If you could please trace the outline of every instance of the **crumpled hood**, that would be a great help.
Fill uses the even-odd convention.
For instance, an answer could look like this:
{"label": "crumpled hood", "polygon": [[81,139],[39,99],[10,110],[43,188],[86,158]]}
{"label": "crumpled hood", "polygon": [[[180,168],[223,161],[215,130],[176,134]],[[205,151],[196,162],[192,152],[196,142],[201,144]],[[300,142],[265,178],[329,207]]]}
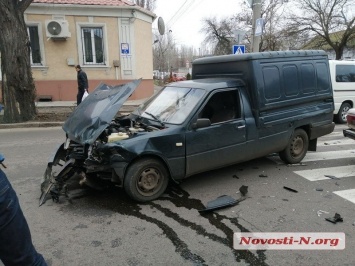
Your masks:
{"label": "crumpled hood", "polygon": [[139,85],[142,79],[138,79],[128,83],[114,86],[107,85],[102,83],[92,92],[88,95],[84,101],[73,111],[64,124],[62,128],[67,134],[70,139],[83,145],[88,144],[92,144],[110,123],[124,103]]}

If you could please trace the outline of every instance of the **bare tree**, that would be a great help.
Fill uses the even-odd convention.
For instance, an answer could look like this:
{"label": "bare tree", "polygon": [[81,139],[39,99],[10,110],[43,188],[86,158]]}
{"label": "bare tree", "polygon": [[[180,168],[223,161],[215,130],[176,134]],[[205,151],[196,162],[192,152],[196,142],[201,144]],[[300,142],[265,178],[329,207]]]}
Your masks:
{"label": "bare tree", "polygon": [[13,123],[27,121],[33,119],[36,114],[35,100],[36,96],[35,87],[32,76],[30,60],[30,45],[28,37],[27,30],[24,18],[24,12],[33,0],[2,0],[0,3],[0,44],[2,79],[2,95],[5,107],[4,112],[4,123]]}
{"label": "bare tree", "polygon": [[261,13],[262,18],[264,19],[263,32],[259,46],[259,51],[273,51],[282,50],[284,41],[285,41],[284,36],[283,27],[285,20],[283,9],[284,9],[282,0],[269,0],[262,2]]}
{"label": "bare tree", "polygon": [[205,33],[206,37],[205,38],[205,42],[212,44],[214,48],[214,55],[218,55],[229,54],[231,53],[232,45],[234,41],[233,36],[231,18],[222,19],[218,21],[215,17],[211,18],[205,18],[203,21],[203,26],[201,31]]}
{"label": "bare tree", "polygon": [[293,14],[290,18],[291,22],[289,26],[295,29],[294,33],[305,32],[310,32],[319,37],[320,42],[319,45],[329,44],[335,52],[337,60],[341,59],[345,48],[348,42],[355,39],[355,18],[354,13],[355,0],[299,0],[297,3],[298,7],[302,10],[302,14]]}
{"label": "bare tree", "polygon": [[[205,41],[215,46],[215,54],[220,54],[231,53],[232,45],[236,43],[234,32],[235,30],[240,29],[244,30],[246,34],[240,44],[245,44],[247,49],[250,50],[252,27],[252,9],[244,2],[239,12],[230,18],[224,18],[219,21],[215,18],[208,18],[204,19],[203,28],[200,30],[206,34]],[[283,48],[285,39],[283,28],[283,23],[285,20],[283,9],[283,1],[279,0],[262,0],[261,16],[264,20],[263,31],[263,35],[261,36],[259,51],[281,50]]]}
{"label": "bare tree", "polygon": [[153,11],[155,8],[156,0],[134,0],[134,3],[141,7],[142,7],[150,11]]}

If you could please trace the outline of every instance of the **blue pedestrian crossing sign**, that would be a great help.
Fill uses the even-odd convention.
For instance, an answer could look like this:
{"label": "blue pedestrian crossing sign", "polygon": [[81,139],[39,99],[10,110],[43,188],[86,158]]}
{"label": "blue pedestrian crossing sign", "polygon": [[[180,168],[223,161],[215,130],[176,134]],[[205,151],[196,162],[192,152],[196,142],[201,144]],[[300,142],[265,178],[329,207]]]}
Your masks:
{"label": "blue pedestrian crossing sign", "polygon": [[244,54],[245,52],[245,45],[233,45],[233,54]]}

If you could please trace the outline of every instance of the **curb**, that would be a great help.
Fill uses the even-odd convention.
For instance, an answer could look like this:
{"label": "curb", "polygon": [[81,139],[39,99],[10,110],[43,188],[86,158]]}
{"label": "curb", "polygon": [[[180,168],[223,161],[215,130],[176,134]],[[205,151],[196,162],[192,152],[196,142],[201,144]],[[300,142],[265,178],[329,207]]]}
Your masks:
{"label": "curb", "polygon": [[60,127],[65,123],[63,122],[26,122],[24,123],[3,124],[0,124],[0,129],[6,129],[17,128],[21,128],[44,127]]}

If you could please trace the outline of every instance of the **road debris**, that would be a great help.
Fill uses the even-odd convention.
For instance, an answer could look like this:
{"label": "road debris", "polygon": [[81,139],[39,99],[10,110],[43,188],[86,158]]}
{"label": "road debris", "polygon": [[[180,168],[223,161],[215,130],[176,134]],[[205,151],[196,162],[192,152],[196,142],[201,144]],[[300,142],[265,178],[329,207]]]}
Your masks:
{"label": "road debris", "polygon": [[339,178],[332,175],[325,175],[325,177],[327,177],[331,179],[334,179],[339,180]]}
{"label": "road debris", "polygon": [[243,197],[244,196],[248,193],[248,186],[246,186],[242,185],[239,189],[239,190]]}
{"label": "road debris", "polygon": [[343,218],[339,215],[341,214],[335,213],[334,217],[325,218],[325,220],[326,220],[332,223],[336,224],[338,222],[343,222]]}
{"label": "road debris", "polygon": [[323,188],[317,188],[314,190],[319,191],[323,191]]}
{"label": "road debris", "polygon": [[236,175],[234,175],[231,177],[238,179],[240,178]]}
{"label": "road debris", "polygon": [[303,163],[298,163],[296,164],[287,164],[287,167],[298,166],[307,166],[307,164]]}
{"label": "road debris", "polygon": [[283,188],[289,191],[296,193],[298,193],[298,191],[294,189],[284,186],[283,187]]}
{"label": "road debris", "polygon": [[205,209],[199,210],[197,210],[201,213],[207,212],[223,208],[233,206],[244,200],[245,200],[245,198],[241,198],[237,200],[227,195],[222,195],[216,199],[208,202]]}
{"label": "road debris", "polygon": [[260,174],[259,177],[265,178],[269,177],[265,174]]}
{"label": "road debris", "polygon": [[329,214],[329,212],[321,210],[318,210],[317,213],[318,218],[321,214],[326,213],[324,214]]}

